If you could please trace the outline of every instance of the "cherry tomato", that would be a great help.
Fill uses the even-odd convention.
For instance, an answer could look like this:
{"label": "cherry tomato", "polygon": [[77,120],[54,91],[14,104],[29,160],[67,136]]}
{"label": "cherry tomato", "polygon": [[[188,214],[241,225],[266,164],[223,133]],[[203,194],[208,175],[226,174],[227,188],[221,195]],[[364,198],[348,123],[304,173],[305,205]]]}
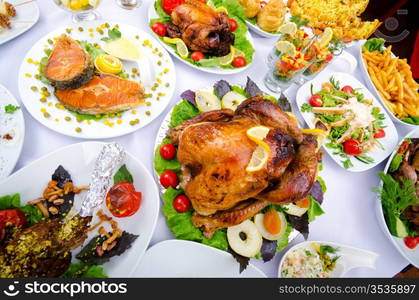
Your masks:
{"label": "cherry tomato", "polygon": [[331,54],[327,54],[326,56],[326,60],[325,58],[326,62],[330,62],[333,58],[333,55]]}
{"label": "cherry tomato", "polygon": [[177,212],[182,213],[186,212],[190,209],[191,203],[189,199],[186,195],[183,194],[178,196],[174,199],[173,204],[174,207]]}
{"label": "cherry tomato", "polygon": [[21,210],[17,209],[7,209],[3,210],[0,210],[0,227],[2,227],[6,225],[7,224],[12,224],[16,226],[23,227],[27,225],[27,219],[25,215]]}
{"label": "cherry tomato", "polygon": [[357,140],[353,139],[349,139],[344,142],[344,151],[346,154],[353,155],[360,155],[362,152],[360,148],[359,147],[359,143]]}
{"label": "cherry tomato", "polygon": [[267,2],[265,1],[260,1],[260,6],[263,7],[267,5]]}
{"label": "cherry tomato", "polygon": [[153,31],[154,32],[158,35],[161,36],[165,36],[166,34],[166,27],[163,23],[159,22],[155,22],[151,27]]}
{"label": "cherry tomato", "polygon": [[176,155],[176,149],[174,145],[172,144],[165,144],[160,147],[160,155],[166,160],[172,160]]}
{"label": "cherry tomato", "polygon": [[232,19],[229,19],[230,27],[230,31],[233,32],[237,29],[238,25],[236,20]]}
{"label": "cherry tomato", "polygon": [[106,205],[109,210],[113,216],[118,217],[127,217],[132,215],[136,213],[140,207],[142,196],[141,192],[137,192],[134,187],[132,183],[126,182],[119,182],[112,187],[109,191],[106,197]]}
{"label": "cherry tomato", "polygon": [[170,170],[167,170],[163,172],[162,173],[160,176],[160,182],[162,185],[162,186],[166,188],[171,187],[175,188],[178,184],[178,179],[177,175],[174,171]]}
{"label": "cherry tomato", "polygon": [[191,56],[190,56],[192,60],[196,61],[196,62],[200,60],[205,58],[205,56],[202,52],[198,51],[193,51],[195,52],[192,52]]}
{"label": "cherry tomato", "polygon": [[340,90],[342,91],[349,94],[353,94],[354,89],[350,86],[347,85],[345,86]]}
{"label": "cherry tomato", "polygon": [[184,3],[184,0],[162,0],[162,6],[165,12],[170,15],[175,8],[180,5]]}
{"label": "cherry tomato", "polygon": [[313,94],[310,98],[309,101],[310,105],[314,107],[322,107],[323,103],[321,96],[317,94]]}
{"label": "cherry tomato", "polygon": [[405,236],[404,241],[405,244],[408,248],[413,249],[417,246],[418,242],[418,239],[414,237],[406,237]]}
{"label": "cherry tomato", "polygon": [[379,128],[375,134],[374,133],[374,138],[376,138],[376,139],[385,137],[386,134],[384,130],[380,128],[380,130]]}
{"label": "cherry tomato", "polygon": [[242,56],[239,56],[235,57],[232,63],[232,64],[235,68],[239,68],[245,66],[246,64],[246,59]]}

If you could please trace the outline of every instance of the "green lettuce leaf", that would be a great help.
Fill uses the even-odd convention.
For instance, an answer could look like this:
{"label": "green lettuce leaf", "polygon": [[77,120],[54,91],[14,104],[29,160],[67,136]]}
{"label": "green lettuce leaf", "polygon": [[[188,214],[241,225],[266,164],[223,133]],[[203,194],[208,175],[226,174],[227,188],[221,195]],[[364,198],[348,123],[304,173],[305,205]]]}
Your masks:
{"label": "green lettuce leaf", "polygon": [[380,53],[384,50],[384,46],[385,40],[381,38],[372,38],[365,42],[364,47],[365,48],[370,52],[374,51],[375,50],[379,51]]}
{"label": "green lettuce leaf", "polygon": [[189,119],[199,114],[199,110],[196,107],[186,100],[183,100],[183,101],[173,107],[173,109],[169,126],[171,128],[175,127],[179,125],[184,121]]}
{"label": "green lettuce leaf", "polygon": [[174,159],[170,160],[165,160],[160,154],[160,150],[161,146],[165,144],[171,143],[173,142],[169,139],[164,139],[160,145],[159,145],[155,151],[154,160],[154,167],[156,171],[159,175],[165,170],[172,170],[176,172],[180,172],[181,168],[181,163],[177,160],[176,156]]}
{"label": "green lettuce leaf", "polygon": [[192,212],[179,213],[174,209],[173,205],[173,201],[176,196],[183,194],[183,190],[179,190],[169,187],[163,195],[163,212],[166,217],[167,224],[177,239],[187,240],[199,242],[204,244],[210,246],[226,251],[228,247],[228,244],[226,234],[226,230],[220,230],[216,231],[211,239],[208,239],[204,237],[201,231],[192,224]]}
{"label": "green lettuce leaf", "polygon": [[419,125],[419,116],[415,117],[416,116],[409,116],[411,117],[406,117],[401,119],[401,121],[405,122],[409,124],[415,125]]}
{"label": "green lettuce leaf", "polygon": [[128,170],[125,164],[121,166],[115,174],[113,178],[114,178],[114,184],[116,184],[120,182],[126,182],[133,183],[133,178],[131,174]]}
{"label": "green lettuce leaf", "polygon": [[289,242],[289,236],[292,231],[292,226],[288,223],[287,222],[287,227],[285,232],[283,236],[279,239],[277,241],[277,247],[276,251],[279,252],[287,246]]}
{"label": "green lettuce leaf", "polygon": [[309,222],[313,222],[317,216],[324,214],[324,212],[317,200],[313,197],[312,196],[308,196],[310,200],[310,205],[307,213]]}
{"label": "green lettuce leaf", "polygon": [[163,18],[170,18],[170,15],[165,12],[162,6],[162,0],[157,0],[156,2],[155,0],[154,7],[158,15]]}

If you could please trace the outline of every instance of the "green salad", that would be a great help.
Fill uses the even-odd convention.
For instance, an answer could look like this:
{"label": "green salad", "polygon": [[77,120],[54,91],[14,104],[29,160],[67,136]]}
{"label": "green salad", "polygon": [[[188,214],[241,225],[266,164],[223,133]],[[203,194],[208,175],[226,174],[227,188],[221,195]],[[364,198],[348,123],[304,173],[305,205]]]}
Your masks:
{"label": "green salad", "polygon": [[231,46],[230,51],[226,56],[220,56],[208,55],[199,51],[193,51],[189,50],[181,38],[169,38],[166,28],[168,23],[171,23],[171,17],[165,10],[162,5],[162,0],[156,0],[154,4],[155,10],[159,17],[150,20],[149,25],[161,41],[173,48],[180,57],[189,63],[201,67],[218,67],[224,69],[233,69],[246,66],[252,62],[255,50],[253,46],[246,36],[248,30],[246,25],[240,16],[243,12],[240,6],[237,2],[230,0],[209,0],[206,4],[213,9],[221,8],[222,11],[227,10],[230,22],[234,22],[236,27],[233,32],[234,38],[234,42]]}
{"label": "green salad", "polygon": [[333,151],[333,155],[337,155],[342,159],[342,163],[345,168],[353,167],[352,157],[366,164],[374,163],[374,159],[367,154],[377,149],[384,149],[379,140],[386,137],[384,121],[385,117],[381,112],[379,107],[373,106],[372,99],[366,99],[359,89],[355,89],[349,85],[341,86],[340,82],[331,77],[328,82],[323,83],[321,90],[315,92],[311,84],[311,95],[307,102],[301,105],[301,111],[304,113],[312,113],[316,116],[314,121],[316,128],[324,131],[329,141],[325,146]]}
{"label": "green salad", "polygon": [[[326,187],[322,178],[318,176],[308,197],[304,200],[304,204],[289,203],[282,205],[271,204],[264,208],[254,217],[250,218],[258,228],[263,227],[263,216],[276,212],[281,222],[281,231],[269,240],[264,238],[262,245],[246,256],[234,252],[233,247],[229,242],[227,228],[216,230],[212,237],[207,238],[201,230],[194,226],[192,219],[195,210],[189,205],[178,207],[179,201],[185,199],[185,193],[179,185],[168,187],[163,193],[163,210],[167,224],[177,239],[194,241],[232,253],[242,266],[247,264],[249,257],[261,259],[268,262],[278,252],[288,245],[290,234],[294,228],[307,237],[310,222],[314,221],[316,217],[324,213],[320,205],[323,200],[323,195],[326,191]],[[174,106],[170,116],[169,127],[174,128],[183,122],[204,112],[202,106],[207,111],[223,108],[230,108],[234,110],[242,101],[257,94],[263,94],[252,80],[248,79],[245,88],[237,85],[231,85],[223,80],[216,83],[212,89],[208,88],[195,91],[188,90],[181,94],[181,101]],[[154,163],[155,172],[160,176],[161,183],[163,177],[170,173],[177,177],[181,176],[181,164],[176,156],[176,149],[169,158],[166,149],[176,147],[170,138],[164,138],[155,150]],[[207,94],[206,106],[199,105],[201,92]],[[263,98],[278,103],[276,98],[265,94]],[[283,111],[287,106],[282,103]],[[240,224],[244,226],[248,220]],[[231,100],[235,97],[236,102]],[[247,224],[251,227],[255,225]]]}

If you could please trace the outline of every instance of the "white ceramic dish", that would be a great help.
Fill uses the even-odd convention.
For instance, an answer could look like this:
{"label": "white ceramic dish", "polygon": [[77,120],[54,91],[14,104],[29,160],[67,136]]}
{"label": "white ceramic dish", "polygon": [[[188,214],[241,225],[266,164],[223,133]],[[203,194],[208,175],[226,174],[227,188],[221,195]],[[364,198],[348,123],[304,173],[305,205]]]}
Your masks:
{"label": "white ceramic dish", "polygon": [[[349,171],[356,172],[360,172],[368,170],[372,168],[388,157],[391,153],[396,145],[398,140],[398,134],[396,129],[390,118],[378,100],[369,91],[365,86],[352,76],[346,73],[336,72],[332,73],[325,70],[312,80],[307,82],[299,88],[296,98],[296,102],[299,110],[310,129],[315,127],[313,123],[314,118],[314,114],[310,112],[301,112],[301,105],[307,103],[311,95],[310,89],[311,83],[313,86],[313,91],[319,91],[323,82],[328,82],[332,76],[342,85],[350,85],[355,89],[359,89],[362,94],[364,94],[366,99],[373,99],[373,106],[379,107],[385,118],[383,121],[385,127],[386,137],[379,139],[385,150],[376,149],[366,154],[374,159],[374,163],[368,164],[362,162],[354,158],[350,158],[354,166],[347,169]],[[336,163],[342,167],[343,167],[342,159],[337,155],[333,155],[333,149],[330,149],[324,146],[323,147]]]}
{"label": "white ceramic dish", "polygon": [[[104,144],[99,142],[86,142],[71,145],[60,149],[45,156],[33,162],[29,165],[21,169],[0,184],[0,196],[9,194],[20,193],[22,204],[34,199],[41,195],[56,168],[61,165],[69,172],[75,185],[79,186],[89,184],[91,174],[97,157]],[[140,235],[127,251],[120,256],[112,257],[110,262],[103,264],[106,274],[110,277],[130,277],[133,273],[147,248],[155,228],[159,210],[159,199],[158,190],[151,175],[141,162],[128,152],[123,162],[134,177],[134,187],[143,194],[140,209],[133,216],[122,218],[114,218],[118,221],[120,228],[130,233]],[[75,196],[75,203],[77,209],[81,203],[85,192]],[[103,202],[101,208],[107,215],[111,215]],[[85,243],[98,233],[95,229],[89,236]],[[79,249],[72,251],[78,253]],[[95,217],[92,222],[95,223]]]}
{"label": "white ceramic dish", "polygon": [[[402,238],[398,238],[392,235],[391,234],[388,228],[385,220],[382,206],[380,197],[378,194],[376,202],[376,215],[380,226],[383,232],[397,249],[403,257],[407,259],[411,264],[418,268],[419,268],[419,246],[414,249],[409,249],[405,244]],[[387,173],[390,166],[391,162],[396,154],[401,144],[405,138],[419,138],[419,128],[416,128],[407,134],[394,149],[394,151],[389,158],[384,170],[384,173]],[[379,186],[382,187],[382,180]]]}
{"label": "white ceramic dish", "polygon": [[[19,36],[24,33],[30,29],[38,22],[40,14],[40,10],[35,0],[34,2],[30,2],[16,7],[16,16],[12,20],[12,25],[11,23],[12,28],[6,30],[2,33],[0,33],[0,45],[9,41]],[[26,0],[7,0],[12,4],[17,4],[22,3]]]}
{"label": "white ceramic dish", "polygon": [[335,269],[330,272],[328,276],[336,278],[339,277],[344,277],[346,273],[352,269],[362,267],[366,267],[375,269],[376,260],[379,256],[377,253],[365,250],[344,245],[332,242],[320,241],[306,241],[295,245],[288,250],[283,256],[280,262],[278,270],[278,277],[282,277],[282,267],[285,260],[288,254],[295,250],[300,248],[313,250],[310,243],[316,243],[319,245],[329,245],[338,250],[336,255],[340,256],[336,263]]}
{"label": "white ceramic dish", "polygon": [[143,277],[190,278],[197,277],[201,278],[216,277],[220,278],[231,277],[236,277],[246,278],[244,277],[263,278],[267,276],[264,273],[250,263],[242,273],[239,272],[239,265],[232,255],[226,252],[199,243],[180,240],[166,240],[155,245],[148,249],[138,267],[132,275],[135,277]]}
{"label": "white ceramic dish", "polygon": [[[17,110],[12,114],[5,113],[5,106],[10,104],[14,106],[19,106],[19,104],[14,97],[4,86],[0,85],[0,181],[6,178],[13,170],[19,158],[23,145],[25,133],[25,127],[23,115],[21,108]],[[13,139],[8,141],[5,137],[6,134],[14,134]]]}
{"label": "white ceramic dish", "polygon": [[[180,61],[193,68],[202,71],[209,73],[216,74],[226,75],[231,74],[235,74],[243,71],[247,69],[253,62],[253,61],[245,66],[240,68],[229,69],[225,69],[218,67],[201,67],[193,64],[183,59],[178,55],[174,49],[162,41],[156,36],[156,38],[167,51]],[[151,19],[159,18],[160,17],[157,13],[154,7],[154,0],[150,2],[148,10],[148,24]],[[254,44],[252,37],[249,32],[247,32],[246,37],[250,42],[255,49]],[[155,33],[150,30],[155,36]],[[253,60],[255,58],[253,55]]]}
{"label": "white ceramic dish", "polygon": [[360,45],[358,53],[359,55],[360,66],[363,79],[367,84],[368,88],[375,94],[376,98],[380,100],[381,104],[383,105],[387,112],[392,118],[395,122],[404,126],[412,128],[418,127],[418,125],[415,125],[407,123],[397,118],[390,110],[384,100],[379,93],[375,86],[370,77],[365,63],[362,54],[363,45],[364,43],[360,44]]}
{"label": "white ceramic dish", "polygon": [[[28,62],[28,58],[38,61],[45,56],[44,50],[48,45],[48,40],[65,33],[67,28],[73,28],[70,37],[80,40],[99,43],[104,36],[94,30],[105,22],[101,22],[83,23],[82,25],[62,27],[49,33],[34,44],[23,60],[20,68],[18,81],[20,97],[30,114],[39,122],[50,129],[65,135],[88,139],[100,139],[116,137],[131,133],[146,126],[159,116],[168,105],[173,94],[175,86],[176,75],[173,62],[170,56],[158,42],[148,34],[133,26],[117,23],[109,23],[111,28],[117,24],[123,36],[138,42],[138,47],[148,60],[155,76],[153,83],[161,78],[161,82],[154,92],[149,85],[145,85],[145,94],[152,94],[151,98],[144,99],[151,105],[142,105],[122,113],[121,124],[116,123],[117,118],[107,119],[115,125],[111,127],[105,124],[104,120],[96,121],[84,121],[80,123],[76,121],[76,116],[66,109],[61,109],[54,106],[60,102],[55,98],[52,87],[44,84],[35,78],[38,66]],[[46,86],[51,94],[46,103],[39,102],[41,95],[39,91],[30,90],[33,85],[39,88]],[[141,74],[141,67],[134,62],[123,61],[124,70],[131,75],[132,68],[137,68]],[[46,110],[52,117],[45,118],[41,110]],[[140,120],[138,124],[130,125],[129,122],[138,118]],[[151,47],[143,44],[147,39]],[[77,127],[82,128],[81,132],[75,132]],[[71,121],[64,121],[65,117],[70,117]],[[79,26],[83,28],[82,32],[78,31]],[[89,29],[94,29],[92,34]],[[161,58],[157,53],[162,53]],[[159,92],[165,94],[159,96]],[[153,53],[154,49],[159,49]]]}

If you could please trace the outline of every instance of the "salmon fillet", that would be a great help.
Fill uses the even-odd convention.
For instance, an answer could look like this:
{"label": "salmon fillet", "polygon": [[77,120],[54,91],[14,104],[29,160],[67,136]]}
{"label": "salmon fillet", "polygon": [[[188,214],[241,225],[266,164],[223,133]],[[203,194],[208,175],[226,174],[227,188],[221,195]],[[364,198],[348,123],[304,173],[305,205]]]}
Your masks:
{"label": "salmon fillet", "polygon": [[98,114],[116,112],[126,110],[141,105],[144,101],[143,97],[144,93],[144,88],[137,82],[124,79],[113,75],[98,73],[93,76],[92,80],[82,87],[72,90],[65,90],[55,89],[55,95],[60,102],[67,108],[74,111],[85,114]]}
{"label": "salmon fillet", "polygon": [[54,48],[48,59],[44,72],[45,77],[50,81],[52,86],[59,89],[73,89],[78,88],[90,81],[94,73],[94,67],[91,61],[90,56],[80,45],[78,42],[65,35],[61,35],[55,44]]}

